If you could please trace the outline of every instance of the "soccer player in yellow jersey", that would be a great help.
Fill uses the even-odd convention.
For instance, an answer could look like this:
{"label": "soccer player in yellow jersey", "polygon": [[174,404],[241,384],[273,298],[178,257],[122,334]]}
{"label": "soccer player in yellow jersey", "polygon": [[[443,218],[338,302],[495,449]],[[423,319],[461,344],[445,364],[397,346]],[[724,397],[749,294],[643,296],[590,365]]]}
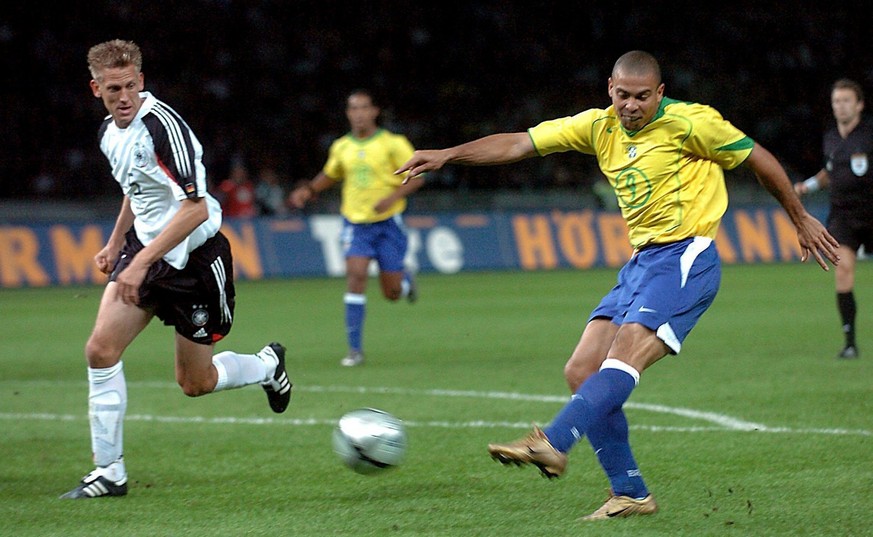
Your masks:
{"label": "soccer player in yellow jersey", "polygon": [[825,259],[838,264],[838,243],[802,205],[785,172],[774,156],[707,106],[665,98],[659,63],[644,51],[631,51],[618,58],[607,84],[611,107],[584,111],[572,117],[543,122],[525,132],[496,134],[443,150],[417,151],[397,172],[413,177],[450,163],[470,165],[500,164],[571,150],[593,155],[615,191],[635,253],[619,272],[617,284],[594,309],[578,343],[563,371],[573,396],[550,424],[513,443],[488,445],[490,455],[502,463],[535,464],[547,477],[559,477],[565,470],[568,452],[583,435],[587,436],[611,484],[611,493],[604,505],[582,519],[595,520],[655,513],[658,509],[629,448],[628,425],[622,408],[646,368],[668,354],[678,354],[684,339],[714,299],[720,283],[720,261],[713,239],[728,204],[723,171],[745,163],[756,175],[760,183],[779,201],[795,226],[804,262],[811,254],[825,271],[829,269]]}
{"label": "soccer player in yellow jersey", "polygon": [[364,363],[363,338],[368,270],[371,260],[375,259],[379,266],[379,277],[382,293],[388,300],[395,301],[403,297],[414,303],[417,293],[412,274],[403,268],[408,242],[401,216],[407,205],[406,198],[421,187],[424,180],[420,177],[405,181],[393,172],[412,155],[414,148],[405,136],[380,128],[377,121],[381,109],[374,102],[372,94],[365,90],[355,90],[347,98],[346,115],[352,130],[331,145],[325,167],[311,181],[291,192],[290,199],[294,206],[301,208],[317,193],[342,182],[340,211],[343,217],[342,244],[346,261],[347,289],[344,298],[348,353],[340,362],[345,366],[356,366]]}

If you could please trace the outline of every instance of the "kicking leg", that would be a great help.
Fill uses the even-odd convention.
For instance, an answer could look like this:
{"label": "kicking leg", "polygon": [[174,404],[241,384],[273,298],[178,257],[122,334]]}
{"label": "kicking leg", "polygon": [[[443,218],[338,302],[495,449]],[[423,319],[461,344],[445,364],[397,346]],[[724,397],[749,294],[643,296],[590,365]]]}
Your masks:
{"label": "kicking leg", "polygon": [[176,333],[176,379],[185,394],[192,397],[253,384],[260,384],[267,394],[268,401],[273,411],[279,413],[284,412],[290,401],[292,385],[285,369],[285,347],[278,343],[271,343],[255,354],[242,354],[231,351],[226,351],[213,355],[214,344],[207,345],[194,342]]}

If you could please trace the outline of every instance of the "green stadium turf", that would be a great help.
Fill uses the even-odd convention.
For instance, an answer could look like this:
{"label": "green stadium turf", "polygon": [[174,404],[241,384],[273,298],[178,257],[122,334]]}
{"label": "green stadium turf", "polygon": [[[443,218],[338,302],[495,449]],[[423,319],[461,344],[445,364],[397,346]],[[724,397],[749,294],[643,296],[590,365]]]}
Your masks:
{"label": "green stadium turf", "polygon": [[[450,536],[551,536],[868,535],[872,534],[873,442],[873,263],[861,262],[857,273],[860,360],[839,362],[834,357],[841,345],[832,278],[812,264],[725,266],[721,292],[677,357],[667,357],[647,372],[626,407],[637,460],[662,509],[656,516],[584,524],[575,521],[601,505],[608,486],[585,440],[571,452],[569,470],[560,480],[543,480],[534,468],[503,467],[487,457],[486,444],[523,436],[532,422],[546,424],[568,396],[561,370],[593,305],[614,283],[615,271],[491,272],[419,276],[420,301],[413,305],[383,301],[371,281],[365,333],[367,365],[344,369],[337,364],[345,352],[341,278],[240,282],[234,330],[216,349],[254,351],[276,338],[288,346],[289,371],[295,386],[291,407],[283,416],[270,413],[262,389],[251,387],[194,399],[186,398],[173,381],[172,331],[155,320],[124,356],[129,398],[124,454],[131,480],[128,497],[78,501],[57,500],[91,469],[83,349],[102,291],[94,287],[0,290],[0,428],[0,535],[29,536]],[[406,421],[410,449],[402,466],[375,476],[360,476],[343,467],[331,449],[331,430],[342,413],[365,405],[386,410]]]}

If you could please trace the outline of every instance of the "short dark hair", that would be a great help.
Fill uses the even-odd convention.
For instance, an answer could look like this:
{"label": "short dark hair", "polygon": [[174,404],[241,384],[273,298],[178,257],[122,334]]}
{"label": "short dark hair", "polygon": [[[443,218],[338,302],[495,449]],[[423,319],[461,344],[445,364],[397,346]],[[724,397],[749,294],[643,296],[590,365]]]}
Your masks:
{"label": "short dark hair", "polygon": [[651,54],[647,52],[639,50],[633,50],[622,55],[615,63],[611,74],[615,77],[619,70],[629,74],[640,75],[654,75],[659,83],[661,82],[661,72],[659,64],[656,58]]}
{"label": "short dark hair", "polygon": [[366,88],[356,88],[350,92],[347,96],[347,100],[353,96],[359,95],[360,96],[365,96],[369,98],[373,106],[379,107],[379,105],[376,97],[372,91]]}
{"label": "short dark hair", "polygon": [[846,78],[842,78],[835,81],[832,87],[832,91],[839,89],[848,89],[853,91],[856,95],[857,100],[860,102],[864,102],[864,94],[861,85],[857,82],[851,79]]}

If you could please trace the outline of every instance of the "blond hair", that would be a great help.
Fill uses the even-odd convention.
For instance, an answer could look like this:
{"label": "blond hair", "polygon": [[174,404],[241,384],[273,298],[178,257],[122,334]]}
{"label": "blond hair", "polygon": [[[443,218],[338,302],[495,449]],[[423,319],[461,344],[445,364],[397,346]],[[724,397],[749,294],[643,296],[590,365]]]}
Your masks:
{"label": "blond hair", "polygon": [[134,65],[138,73],[141,69],[142,65],[142,54],[138,45],[131,41],[116,39],[95,45],[90,48],[87,57],[89,70],[93,79],[98,81],[101,79],[103,70],[111,68],[121,68]]}

